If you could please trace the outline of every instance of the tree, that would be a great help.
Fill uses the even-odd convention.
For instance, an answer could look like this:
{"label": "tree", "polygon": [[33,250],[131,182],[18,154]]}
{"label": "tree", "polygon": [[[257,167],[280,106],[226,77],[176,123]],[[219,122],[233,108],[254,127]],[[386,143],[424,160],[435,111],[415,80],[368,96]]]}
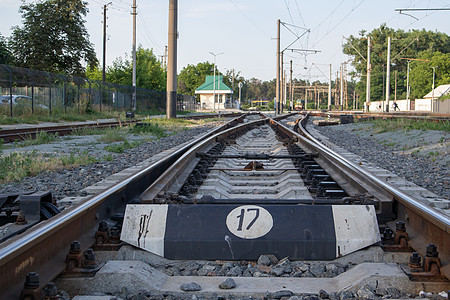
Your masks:
{"label": "tree", "polygon": [[437,67],[435,70],[435,87],[436,87],[442,84],[446,84],[450,83],[450,53],[435,52],[427,50],[419,53],[418,58],[424,60],[429,60],[427,61],[413,61],[410,66],[411,70],[410,72],[411,90],[411,98],[422,98],[432,90],[433,71],[432,67]]}
{"label": "tree", "polygon": [[[406,99],[406,86],[407,60],[402,58],[417,58],[420,52],[425,50],[436,51],[447,53],[450,51],[450,37],[444,33],[421,30],[411,30],[407,32],[390,28],[383,24],[379,28],[373,29],[369,34],[365,31],[360,31],[358,37],[351,35],[348,40],[343,46],[343,53],[352,56],[353,60],[352,64],[355,68],[355,72],[353,75],[362,77],[360,81],[356,83],[356,91],[364,100],[366,93],[366,69],[367,63],[358,53],[366,57],[367,53],[367,37],[370,36],[372,48],[371,53],[371,97],[372,101],[380,100],[384,99],[385,83],[385,73],[387,62],[387,42],[389,35],[391,38],[391,73],[390,90],[394,92],[395,81],[393,74],[397,69],[397,99],[401,98]],[[391,92],[391,100],[396,96]]]}
{"label": "tree", "polygon": [[[154,54],[152,49],[144,49],[140,44],[136,52],[136,86],[142,88],[150,89],[158,91],[166,91],[166,71],[164,70]],[[120,57],[113,61],[113,66],[107,68],[106,78],[108,82],[131,86],[132,84],[132,68],[133,64],[131,59],[123,59]]]}
{"label": "tree", "polygon": [[[178,93],[181,94],[191,95],[194,96],[195,94],[195,90],[204,83],[207,75],[214,75],[214,64],[207,62],[203,62],[196,65],[189,64],[181,70],[178,76]],[[220,75],[217,69],[216,67],[216,75]]]}
{"label": "tree", "polygon": [[19,11],[22,15],[23,21],[23,27],[15,26],[9,41],[11,45],[11,50],[15,60],[15,65],[34,69],[80,76],[84,75],[83,61],[91,65],[95,65],[98,63],[95,52],[84,24],[86,20],[82,19],[88,14],[87,2],[80,0],[40,0],[30,3],[23,1]]}
{"label": "tree", "polygon": [[0,64],[10,64],[12,61],[12,57],[9,49],[5,38],[0,34]]}
{"label": "tree", "polygon": [[[136,86],[142,88],[150,89],[158,91],[165,91],[166,87],[166,73],[159,62],[151,49],[145,49],[139,44],[136,54]],[[132,61],[126,57],[123,60],[122,57],[117,57],[113,62],[112,66],[106,68],[106,81],[112,83],[131,86],[132,84]],[[97,66],[89,66],[86,70],[86,76],[90,79],[102,81],[102,73]]]}

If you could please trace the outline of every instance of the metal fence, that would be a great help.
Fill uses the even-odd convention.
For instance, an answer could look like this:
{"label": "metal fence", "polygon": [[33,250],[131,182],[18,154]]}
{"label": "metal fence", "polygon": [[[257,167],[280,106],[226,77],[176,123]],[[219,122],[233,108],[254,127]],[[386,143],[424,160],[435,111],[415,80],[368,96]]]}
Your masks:
{"label": "metal fence", "polygon": [[[81,112],[92,110],[100,111],[111,110],[128,110],[132,108],[132,87],[93,80],[85,78],[64,75],[0,64],[0,115],[16,116],[26,114],[43,113],[66,112],[70,111]],[[136,107],[138,111],[146,111],[150,110],[164,112],[166,108],[166,93],[142,88],[136,88]],[[199,108],[195,96],[177,95],[177,111],[195,110]]]}

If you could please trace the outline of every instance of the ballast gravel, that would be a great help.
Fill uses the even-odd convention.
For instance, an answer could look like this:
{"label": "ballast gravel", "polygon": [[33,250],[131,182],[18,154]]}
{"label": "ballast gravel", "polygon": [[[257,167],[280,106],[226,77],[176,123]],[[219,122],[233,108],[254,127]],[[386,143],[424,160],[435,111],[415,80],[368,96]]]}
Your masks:
{"label": "ballast gravel", "polygon": [[[333,143],[342,148],[359,156],[364,159],[392,172],[397,175],[422,187],[446,199],[450,199],[450,182],[449,163],[450,156],[448,152],[450,147],[448,133],[440,131],[398,131],[379,134],[372,128],[372,124],[367,122],[345,124],[329,126],[317,126],[309,122],[308,126],[312,126]],[[424,150],[431,147],[432,149]]]}
{"label": "ballast gravel", "polygon": [[21,193],[37,191],[51,191],[54,198],[57,200],[67,197],[82,197],[87,196],[87,193],[81,190],[129,167],[133,166],[161,152],[174,147],[188,141],[192,140],[198,136],[207,132],[223,123],[224,122],[214,122],[199,126],[162,138],[158,140],[144,143],[135,148],[125,150],[122,154],[113,154],[113,161],[102,160],[98,162],[69,169],[62,169],[54,171],[47,171],[33,177],[28,177],[20,181],[4,184],[0,184],[0,194]]}

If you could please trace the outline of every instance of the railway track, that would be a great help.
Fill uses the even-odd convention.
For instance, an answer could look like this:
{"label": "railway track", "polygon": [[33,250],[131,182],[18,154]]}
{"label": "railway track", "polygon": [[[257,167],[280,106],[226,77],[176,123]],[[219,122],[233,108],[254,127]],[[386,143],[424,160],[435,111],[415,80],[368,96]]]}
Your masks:
{"label": "railway track", "polygon": [[[120,127],[141,122],[143,121],[139,119],[132,119],[134,120],[99,122],[90,122],[59,125],[45,126],[35,126],[7,129],[0,129],[0,140],[6,143],[23,140],[26,139],[35,138],[39,132],[45,132],[49,134],[66,135],[70,134],[78,130],[85,129],[100,129]],[[235,117],[241,114],[231,113],[221,113],[219,114],[198,115],[190,116],[182,116],[178,118],[193,119],[201,119],[217,117]]]}
{"label": "railway track", "polygon": [[[282,290],[297,294],[305,293],[316,294],[325,287],[336,293],[352,287],[377,280],[381,286],[391,284],[394,277],[399,287],[416,292],[419,288],[435,291],[449,289],[450,263],[449,216],[424,204],[390,185],[317,142],[301,125],[306,119],[287,129],[280,120],[259,115],[251,115],[238,118],[175,151],[119,183],[10,239],[0,245],[1,290],[6,300],[18,298],[27,274],[26,293],[41,293],[41,289],[63,271],[63,276],[56,280],[57,286],[73,293],[86,293],[90,290],[115,293],[126,284],[124,269],[135,268],[134,272],[152,277],[151,282],[128,288],[132,290],[145,288],[155,293],[177,297],[192,297],[180,290],[180,284],[191,281],[200,282],[205,297],[216,295],[263,296],[266,291],[273,293]],[[385,251],[407,265],[402,267],[376,263],[356,267],[336,277],[314,283],[306,278],[234,278],[237,284],[234,290],[219,290],[220,278],[212,276],[169,276],[161,271],[181,260],[235,261],[255,265],[262,255],[271,254],[280,259],[326,261],[343,259],[364,251],[372,245]],[[155,268],[134,263],[125,267],[125,262],[113,262],[121,246],[134,254],[119,254],[133,261],[136,253]],[[92,246],[103,258],[103,264],[96,263],[91,250],[84,251]],[[121,278],[121,283],[112,283],[109,278]],[[39,273],[40,283],[36,284],[36,276],[28,272]],[[271,269],[259,268],[269,276]]]}

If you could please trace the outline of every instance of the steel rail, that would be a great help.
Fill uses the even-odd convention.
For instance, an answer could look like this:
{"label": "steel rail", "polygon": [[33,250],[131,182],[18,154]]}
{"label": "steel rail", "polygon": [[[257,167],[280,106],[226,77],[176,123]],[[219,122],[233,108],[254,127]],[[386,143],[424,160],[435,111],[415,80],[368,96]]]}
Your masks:
{"label": "steel rail", "polygon": [[380,179],[371,173],[364,170],[360,167],[344,158],[339,154],[324,146],[315,138],[303,127],[299,127],[301,134],[309,140],[313,146],[320,150],[324,153],[335,159],[355,172],[369,179],[375,184],[394,196],[397,199],[409,205],[418,213],[424,214],[432,220],[434,224],[438,226],[446,232],[450,234],[450,219],[445,215],[421,203],[417,200]]}
{"label": "steel rail", "polygon": [[94,234],[99,220],[111,217],[117,209],[122,208],[129,201],[136,198],[174,162],[194,145],[216,133],[234,126],[242,121],[243,115],[207,133],[178,150],[171,155],[151,165],[131,176],[115,186],[107,189],[98,195],[93,196],[78,206],[67,209],[60,214],[46,221],[41,222],[21,235],[16,236],[0,244],[0,298],[9,299],[18,299],[27,273],[36,271],[40,276],[41,284],[50,281],[63,271],[65,267],[64,260],[71,243],[76,240],[80,241],[84,251],[94,243]]}
{"label": "steel rail", "polygon": [[302,126],[299,126],[300,133],[285,128],[295,134],[304,142],[314,146],[323,155],[334,158],[339,161],[340,165],[350,170],[357,176],[368,181],[376,187],[383,190],[391,196],[393,201],[397,201],[399,204],[397,215],[398,219],[404,221],[407,226],[410,238],[410,243],[415,250],[423,255],[425,254],[425,247],[429,244],[434,244],[439,247],[440,257],[442,262],[441,273],[448,278],[450,278],[450,218],[444,214],[422,203],[418,200],[372,174],[372,173],[347,160],[337,153],[324,146],[305,129],[305,124],[308,118],[306,117],[301,120]]}
{"label": "steel rail", "polygon": [[[89,128],[99,129],[106,128],[111,128],[138,123],[143,121],[140,118],[135,120],[116,121],[104,122],[93,122],[70,124],[47,126],[37,126],[24,128],[4,129],[0,129],[0,138],[5,142],[12,142],[18,140],[22,140],[28,137],[34,138],[38,132],[46,132],[50,134],[56,134],[65,135],[80,129]],[[218,114],[203,115],[189,116],[180,116],[179,119],[204,119],[218,117],[237,117],[242,116],[242,113],[223,113]]]}

